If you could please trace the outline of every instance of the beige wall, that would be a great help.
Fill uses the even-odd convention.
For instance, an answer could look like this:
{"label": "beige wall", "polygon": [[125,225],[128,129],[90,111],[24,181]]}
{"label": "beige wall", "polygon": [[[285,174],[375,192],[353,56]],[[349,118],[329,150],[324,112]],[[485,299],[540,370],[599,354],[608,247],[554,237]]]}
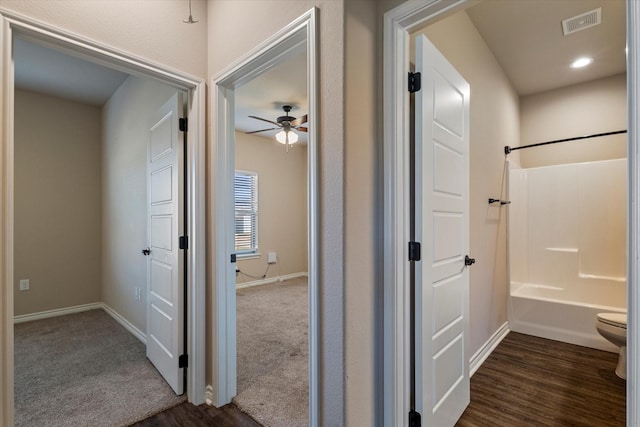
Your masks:
{"label": "beige wall", "polygon": [[[146,294],[147,282],[146,257],[141,254],[141,249],[147,246],[147,147],[152,114],[174,94],[176,90],[149,79],[129,76],[102,108],[103,131],[102,164],[102,301],[142,331],[146,333]],[[135,301],[135,287],[142,289],[142,301]]]}
{"label": "beige wall", "polygon": [[188,2],[184,0],[141,0],[129,1],[95,0],[86,1],[70,0],[0,0],[0,7],[12,12],[26,16],[125,51],[197,76],[202,78],[206,77],[207,15],[207,2],[203,0],[192,0],[193,17],[200,22],[190,25],[182,22],[188,15]]}
{"label": "beige wall", "polygon": [[[236,132],[235,148],[236,170],[258,173],[258,251],[261,256],[257,259],[239,259],[237,265],[243,273],[259,277],[263,275],[267,267],[267,252],[277,252],[277,262],[269,267],[267,278],[277,277],[290,274],[307,272],[307,173],[306,169],[307,153],[306,145],[296,144],[290,148],[288,154],[283,145],[272,139]],[[252,282],[257,279],[239,273],[236,277],[236,283]]]}
{"label": "beige wall", "polygon": [[[14,315],[22,315],[100,301],[101,262],[100,209],[101,167],[100,163],[101,119],[99,108],[23,90],[16,90],[15,101],[15,221],[14,272]],[[30,279],[30,290],[20,292],[18,285],[20,279]]]}
{"label": "beige wall", "polygon": [[[381,258],[382,230],[381,207],[382,178],[379,110],[374,99],[381,87],[381,74],[377,54],[382,51],[380,18],[375,1],[353,0],[208,0],[206,18],[200,15],[202,27],[172,24],[165,30],[165,21],[173,16],[169,9],[183,7],[185,2],[142,0],[133,10],[144,10],[144,16],[120,14],[123,4],[100,0],[89,2],[59,1],[55,8],[36,0],[0,0],[0,6],[10,8],[134,53],[200,76],[203,68],[208,78],[214,78],[277,31],[315,5],[319,8],[320,84],[319,163],[320,193],[320,361],[320,426],[373,425],[379,422],[381,383]],[[482,154],[472,145],[472,176],[480,166],[490,172],[472,184],[472,250],[479,261],[472,273],[472,283],[479,287],[472,296],[473,348],[477,348],[506,317],[503,277],[504,266],[500,264],[503,219],[496,215],[501,211],[487,209],[486,198],[499,192],[502,170],[501,140],[518,138],[518,129],[495,129],[492,122],[477,122],[503,114],[517,122],[517,102],[503,85],[502,74],[475,33],[469,27],[468,18],[458,23],[465,30],[451,38],[451,28],[433,29],[433,38],[441,48],[451,50],[464,75],[474,67],[482,77],[467,77],[472,86],[472,97],[506,99],[506,111],[499,111],[499,102],[482,112],[472,102],[472,126],[480,127]],[[213,206],[209,203],[208,279],[207,326],[212,324],[214,261]],[[213,329],[207,327],[207,383],[215,385]],[[208,162],[209,184],[215,171],[214,141],[211,141]],[[476,49],[470,48],[462,57],[456,56],[458,40],[468,40]],[[474,87],[485,76],[487,87],[476,94]],[[207,37],[203,40],[190,32],[208,28]],[[156,16],[148,13],[150,7],[161,10]],[[209,116],[215,117],[215,105],[210,105]],[[497,147],[495,159],[491,143]],[[216,131],[214,122],[209,135]],[[213,198],[213,185],[208,192]],[[385,11],[384,1],[379,11]]]}
{"label": "beige wall", "polygon": [[345,150],[345,348],[346,426],[379,426],[382,420],[383,372],[382,357],[383,345],[382,320],[383,271],[382,267],[383,237],[382,231],[383,193],[382,144],[378,138],[381,122],[377,119],[382,110],[376,101],[380,75],[376,66],[378,58],[377,33],[378,28],[375,4],[367,0],[350,0],[345,2]]}
{"label": "beige wall", "polygon": [[[521,128],[519,144],[515,142],[507,145],[516,146],[586,135],[627,129],[626,73],[538,94],[520,97],[520,114]],[[626,158],[626,134],[569,142],[547,146],[521,150],[521,165],[526,168],[552,165],[622,158]]]}
{"label": "beige wall", "polygon": [[[344,91],[349,90],[344,83],[344,0],[234,0],[208,0],[208,25],[209,77],[214,78],[282,28],[314,6],[319,8],[319,75],[320,115],[318,148],[319,152],[319,216],[320,220],[319,251],[320,370],[319,381],[321,403],[319,425],[334,426],[344,425],[344,329],[344,240],[353,237],[344,235],[344,170],[350,166],[344,159]],[[213,290],[215,255],[213,250],[215,219],[211,208],[209,212],[210,240],[208,248],[209,267],[208,278],[208,289]],[[215,171],[215,156],[210,154],[209,175],[212,198],[216,183],[210,178]],[[207,334],[209,343],[207,357],[211,362],[214,350],[213,329],[209,328]],[[216,298],[211,291],[212,298],[207,302],[207,324],[211,325],[213,321],[211,314]],[[214,364],[209,364],[207,383],[215,384]],[[370,216],[372,207],[366,206],[362,208],[365,222]],[[216,116],[215,105],[211,105],[211,118]],[[365,7],[376,7],[372,1]],[[213,122],[211,134],[216,130]],[[216,141],[212,141],[212,152]]]}
{"label": "beige wall", "polygon": [[424,32],[429,39],[447,58],[469,83],[471,89],[470,120],[470,255],[478,261],[470,270],[470,356],[476,353],[507,320],[506,219],[506,209],[488,205],[488,197],[500,198],[504,191],[504,160],[503,147],[518,139],[519,129],[518,97],[504,73],[465,12],[463,11],[453,15],[428,27]]}

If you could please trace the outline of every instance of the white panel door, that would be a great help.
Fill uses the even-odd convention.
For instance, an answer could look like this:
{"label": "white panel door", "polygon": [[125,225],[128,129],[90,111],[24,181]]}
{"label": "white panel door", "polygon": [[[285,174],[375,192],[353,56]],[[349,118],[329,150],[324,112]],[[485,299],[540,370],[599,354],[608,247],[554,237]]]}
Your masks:
{"label": "white panel door", "polygon": [[422,261],[416,263],[416,409],[422,416],[424,426],[453,427],[469,403],[470,397],[468,339],[468,294],[469,274],[465,264],[469,243],[468,210],[469,165],[468,161],[469,139],[469,85],[422,34],[416,42],[416,71],[422,74],[422,89],[416,93],[416,239],[422,243]]}
{"label": "white panel door", "polygon": [[177,394],[183,394],[183,368],[179,368],[179,357],[183,352],[184,323],[183,260],[182,252],[179,248],[179,239],[183,229],[183,142],[182,134],[179,130],[179,120],[182,110],[181,93],[176,93],[156,112],[150,125],[147,175],[148,189],[148,241],[150,253],[147,259],[147,276],[148,284],[147,307],[147,356]]}

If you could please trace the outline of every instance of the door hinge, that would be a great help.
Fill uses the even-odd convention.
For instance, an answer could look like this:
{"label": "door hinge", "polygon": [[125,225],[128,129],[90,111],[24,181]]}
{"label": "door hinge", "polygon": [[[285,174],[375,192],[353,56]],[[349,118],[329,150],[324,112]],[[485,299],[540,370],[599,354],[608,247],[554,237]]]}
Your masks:
{"label": "door hinge", "polygon": [[188,130],[188,119],[186,118],[179,118],[179,130],[183,132],[187,132]]}
{"label": "door hinge", "polygon": [[414,410],[410,410],[409,415],[408,426],[411,427],[421,427],[421,415],[417,412]]}
{"label": "door hinge", "polygon": [[421,244],[418,242],[409,242],[408,249],[409,261],[420,261],[421,259]]}
{"label": "door hinge", "polygon": [[181,355],[180,355],[178,360],[179,366],[179,368],[187,368],[188,366],[188,356],[187,354],[183,354]]}
{"label": "door hinge", "polygon": [[467,255],[465,255],[465,257],[464,262],[465,266],[470,266],[476,262],[475,258],[471,258]]}
{"label": "door hinge", "polygon": [[188,236],[180,236],[179,241],[179,249],[188,249]]}
{"label": "door hinge", "polygon": [[414,93],[420,90],[421,88],[421,72],[411,73],[411,71],[408,75],[408,89],[410,93]]}

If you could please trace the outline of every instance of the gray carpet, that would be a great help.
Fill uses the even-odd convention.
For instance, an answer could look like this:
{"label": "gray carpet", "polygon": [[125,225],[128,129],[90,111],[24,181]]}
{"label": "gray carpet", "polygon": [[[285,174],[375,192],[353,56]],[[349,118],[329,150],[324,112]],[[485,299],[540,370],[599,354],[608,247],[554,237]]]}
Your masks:
{"label": "gray carpet", "polygon": [[50,426],[125,426],[182,402],[184,398],[176,396],[145,356],[145,346],[101,309],[19,324],[15,324],[15,427]]}
{"label": "gray carpet", "polygon": [[306,277],[278,283],[237,290],[237,378],[238,394],[234,399],[236,405],[266,427],[291,427],[308,425],[308,287]]}

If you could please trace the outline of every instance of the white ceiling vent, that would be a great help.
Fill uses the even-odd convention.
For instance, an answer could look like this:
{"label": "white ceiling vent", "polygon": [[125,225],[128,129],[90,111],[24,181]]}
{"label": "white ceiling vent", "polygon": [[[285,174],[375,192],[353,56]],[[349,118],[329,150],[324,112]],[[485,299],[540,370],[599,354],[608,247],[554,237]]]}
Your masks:
{"label": "white ceiling vent", "polygon": [[600,8],[566,19],[562,21],[563,32],[565,36],[600,24],[601,22],[601,8]]}

